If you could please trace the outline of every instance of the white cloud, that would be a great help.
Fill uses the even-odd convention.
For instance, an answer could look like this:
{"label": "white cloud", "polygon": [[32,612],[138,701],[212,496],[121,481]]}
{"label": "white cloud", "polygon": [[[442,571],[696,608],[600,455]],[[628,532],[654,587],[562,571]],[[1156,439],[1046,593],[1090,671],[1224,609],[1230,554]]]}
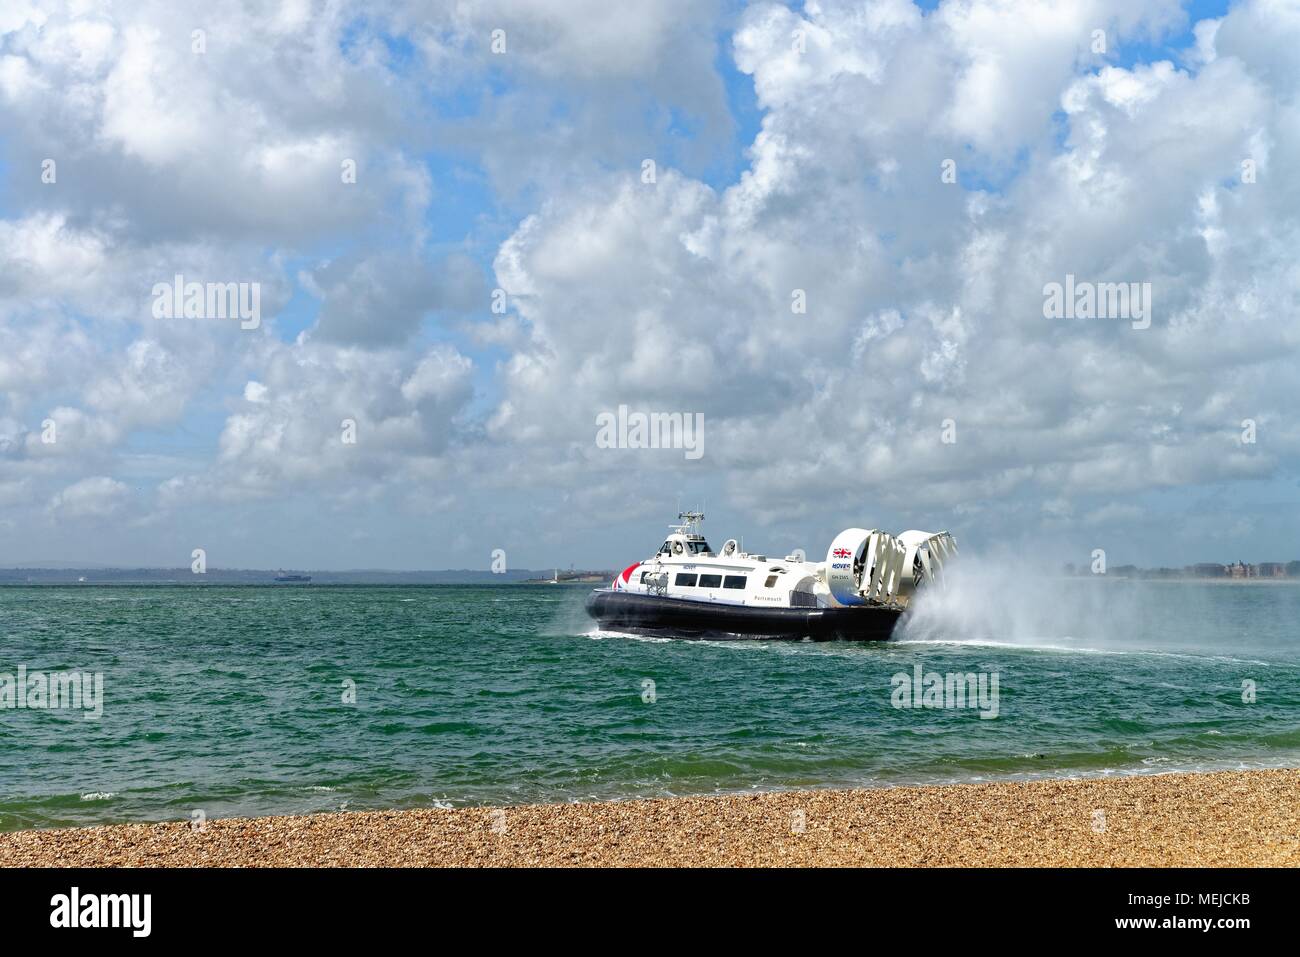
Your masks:
{"label": "white cloud", "polygon": [[120,511],[129,495],[129,488],[123,483],[105,476],[98,476],[84,479],[69,486],[53,497],[49,504],[49,511],[59,517],[72,519],[87,518],[106,518]]}
{"label": "white cloud", "polygon": [[175,476],[163,485],[164,504],[203,499],[239,500],[310,488],[315,495],[321,487],[339,489],[359,481],[368,485],[403,484],[425,463],[442,455],[456,436],[465,407],[471,396],[472,362],[447,345],[434,346],[421,355],[409,356],[395,350],[373,351],[308,342],[271,347],[262,366],[262,381],[246,383],[243,405],[226,419],[219,438],[219,454],[213,470],[205,475]]}

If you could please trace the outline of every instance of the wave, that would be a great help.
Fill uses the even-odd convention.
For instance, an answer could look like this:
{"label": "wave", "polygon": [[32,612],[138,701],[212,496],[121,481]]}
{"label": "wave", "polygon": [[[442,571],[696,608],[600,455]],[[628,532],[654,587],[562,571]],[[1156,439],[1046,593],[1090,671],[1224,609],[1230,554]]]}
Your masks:
{"label": "wave", "polygon": [[1269,667],[1276,663],[1264,659],[1244,658],[1220,654],[1170,651],[1152,648],[1110,648],[1050,643],[1053,639],[1015,641],[979,638],[895,638],[888,643],[892,646],[933,646],[984,647],[1035,652],[1041,651],[1088,655],[1121,656],[1139,656],[1215,662],[1233,664],[1247,664]]}

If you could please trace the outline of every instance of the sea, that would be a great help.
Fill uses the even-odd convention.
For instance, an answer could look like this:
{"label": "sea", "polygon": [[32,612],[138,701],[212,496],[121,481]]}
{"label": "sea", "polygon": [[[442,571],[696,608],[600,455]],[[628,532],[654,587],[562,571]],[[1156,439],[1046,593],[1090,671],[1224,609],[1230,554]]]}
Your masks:
{"label": "sea", "polygon": [[[1128,775],[1300,765],[1300,584],[1288,582],[1143,581],[966,574],[957,569],[944,589],[921,596],[889,642],[865,644],[657,639],[598,631],[581,611],[589,585],[318,586],[62,585],[0,587],[0,830],[352,810],[584,801],[798,789]],[[60,673],[85,675],[83,700],[32,694],[33,681],[55,687]]]}

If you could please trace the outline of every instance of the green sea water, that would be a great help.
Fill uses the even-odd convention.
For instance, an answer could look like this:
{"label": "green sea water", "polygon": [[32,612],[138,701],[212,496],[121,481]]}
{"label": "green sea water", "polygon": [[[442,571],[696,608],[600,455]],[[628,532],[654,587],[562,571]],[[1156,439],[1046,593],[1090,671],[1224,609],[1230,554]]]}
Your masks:
{"label": "green sea water", "polygon": [[[972,579],[919,606],[889,644],[833,644],[655,640],[597,632],[580,612],[587,588],[564,586],[0,587],[0,673],[79,671],[103,674],[102,717],[86,721],[83,710],[0,709],[0,830],[100,823],[367,809],[566,801],[831,786],[866,786],[1300,765],[1300,586],[1094,581],[994,582]],[[998,717],[983,719],[975,708],[897,708],[895,674],[912,675],[921,672],[997,674]]]}

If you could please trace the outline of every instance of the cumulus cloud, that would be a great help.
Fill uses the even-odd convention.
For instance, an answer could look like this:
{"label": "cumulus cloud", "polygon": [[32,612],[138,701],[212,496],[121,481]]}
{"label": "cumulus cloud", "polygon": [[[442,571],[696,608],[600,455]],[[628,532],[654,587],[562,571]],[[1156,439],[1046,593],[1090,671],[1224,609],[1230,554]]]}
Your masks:
{"label": "cumulus cloud", "polygon": [[84,479],[69,486],[54,496],[49,503],[49,509],[55,516],[72,519],[81,518],[106,518],[118,512],[123,506],[129,494],[129,488],[123,483],[105,476],[96,476]]}
{"label": "cumulus cloud", "polygon": [[[1173,5],[1082,4],[1061,10],[1028,4],[946,4],[927,17],[905,2],[870,5],[751,6],[735,35],[736,55],[767,109],[748,172],[721,194],[671,173],[647,188],[628,175],[554,199],[503,244],[495,269],[537,334],[508,365],[495,429],[543,448],[566,449],[587,430],[592,411],[620,401],[704,410],[711,424],[709,456],[738,502],[769,517],[823,510],[827,495],[901,515],[919,511],[942,522],[971,500],[1091,496],[1273,476],[1300,451],[1294,427],[1279,420],[1266,450],[1238,442],[1239,419],[1280,408],[1276,386],[1295,359],[1294,270],[1288,265],[1297,205],[1239,181],[1241,164],[1289,123],[1289,111],[1242,57],[1217,55],[1194,73],[1165,61],[1128,68],[1087,62],[1091,27],[1108,28],[1112,42],[1178,19]],[[1062,321],[1043,318],[1043,286],[1069,274],[1096,281],[1151,281],[1156,319],[1141,332],[1118,320]],[[968,155],[977,171],[1023,155],[1022,167],[1002,188],[960,189],[941,181],[941,161],[953,157],[965,176]],[[790,296],[806,293],[807,315],[791,314]],[[956,442],[943,443],[942,425],[954,421]],[[1125,513],[1098,506],[1093,520]],[[791,49],[802,30],[808,52]],[[1053,142],[1063,113],[1064,144]]]}
{"label": "cumulus cloud", "polygon": [[488,292],[482,272],[464,255],[452,255],[432,264],[402,253],[349,258],[324,263],[305,279],[307,287],[323,300],[317,332],[323,340],[348,344],[390,345],[402,342],[416,332],[423,318],[437,312],[461,315],[487,306]]}
{"label": "cumulus cloud", "polygon": [[[1284,4],[1250,0],[1194,25],[1174,0],[1095,0],[1049,5],[1022,0],[948,0],[925,12],[906,0],[750,5],[732,15],[713,3],[298,3],[209,7],[159,2],[8,4],[0,14],[0,101],[5,199],[0,211],[0,508],[34,521],[125,521],[132,488],[171,521],[220,522],[255,503],[364,501],[436,522],[452,514],[475,518],[469,564],[485,530],[561,547],[563,538],[701,490],[750,521],[831,532],[842,522],[957,528],[976,537],[1116,535],[1134,550],[1171,548],[1139,520],[1153,494],[1190,511],[1207,489],[1294,484],[1300,441],[1293,413],[1300,271],[1296,269],[1300,119],[1293,59],[1300,17]],[[704,458],[596,448],[595,416],[619,407],[705,414]],[[193,281],[261,283],[263,325],[153,318],[148,291],[180,274]],[[1044,286],[1067,280],[1151,284],[1151,323],[1044,317]],[[1168,518],[1164,537],[1246,534],[1259,523]],[[729,154],[736,102],[751,94],[760,118],[741,155]],[[1181,49],[1147,56],[1190,27]],[[401,540],[403,519],[378,517]]]}
{"label": "cumulus cloud", "polygon": [[444,454],[465,426],[462,417],[472,393],[472,362],[450,346],[440,345],[414,356],[395,350],[378,351],[301,343],[273,348],[262,367],[260,380],[245,384],[243,399],[225,421],[219,436],[217,460],[205,475],[171,475],[160,487],[164,507],[221,500],[230,501],[308,491],[317,494],[322,484],[363,483],[372,494],[382,487],[411,481],[423,464]]}

